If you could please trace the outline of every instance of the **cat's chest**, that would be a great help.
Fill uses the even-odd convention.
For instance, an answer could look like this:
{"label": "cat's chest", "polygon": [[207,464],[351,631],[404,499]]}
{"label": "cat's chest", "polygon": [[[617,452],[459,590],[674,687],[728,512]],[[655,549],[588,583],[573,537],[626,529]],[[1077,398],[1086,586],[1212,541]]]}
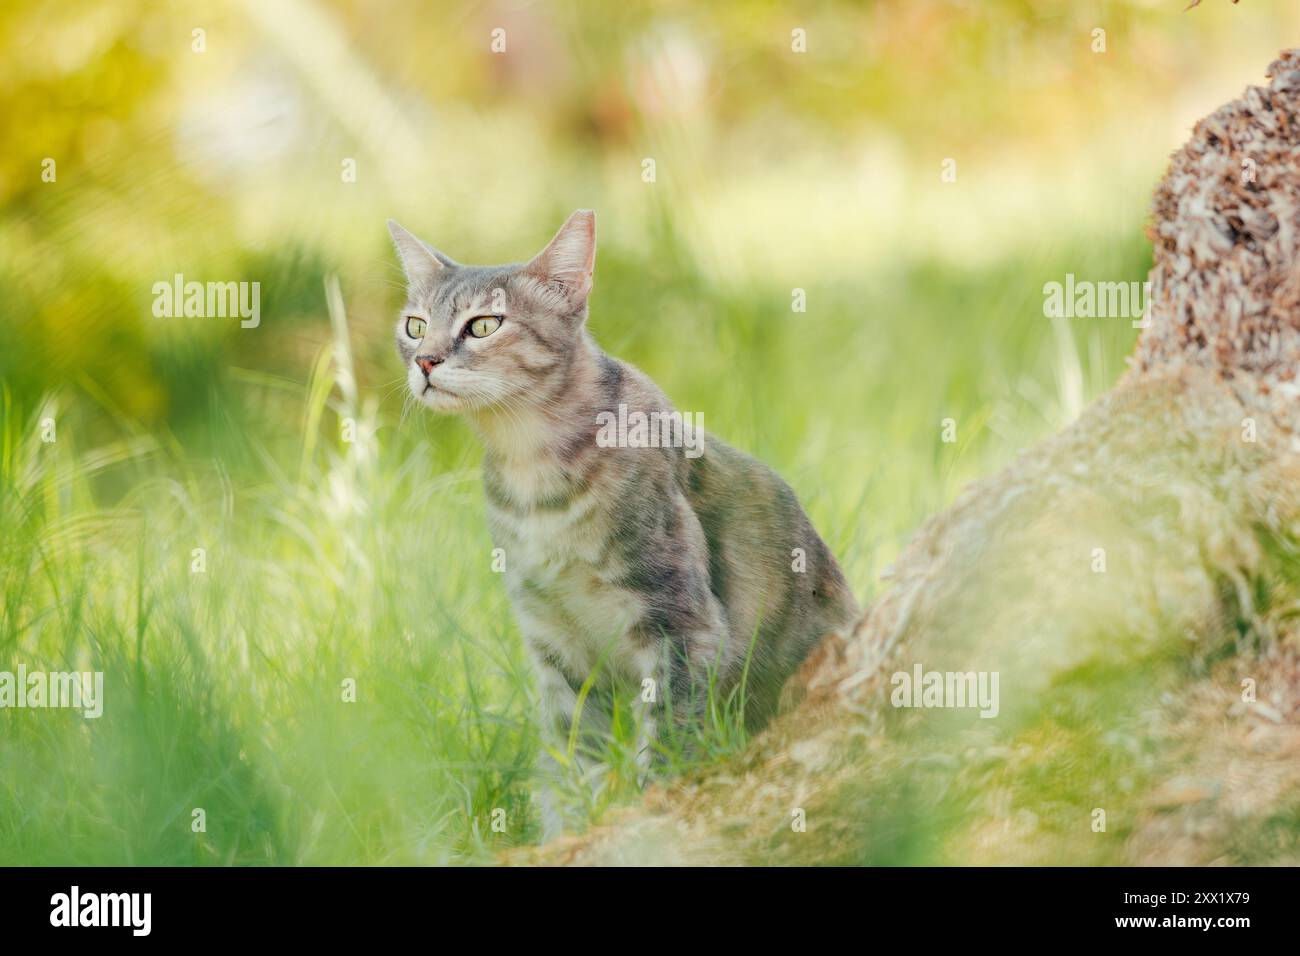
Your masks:
{"label": "cat's chest", "polygon": [[563,624],[580,626],[583,630],[604,630],[616,622],[625,628],[635,616],[637,604],[627,589],[617,583],[623,564],[610,554],[606,517],[590,513],[565,513],[544,511],[497,521],[494,536],[502,549],[507,580],[534,598],[534,603],[551,606],[556,613],[549,616],[568,619]]}
{"label": "cat's chest", "polygon": [[559,655],[568,674],[583,676],[595,669],[603,656],[615,671],[622,671],[627,650],[624,638],[646,610],[642,597],[635,592],[620,585],[607,568],[602,568],[551,541],[535,541],[518,549],[515,563],[506,567],[507,584],[523,635],[548,653]]}
{"label": "cat's chest", "polygon": [[575,562],[595,565],[601,563],[606,542],[611,532],[616,530],[620,519],[606,503],[607,499],[591,483],[577,480],[560,468],[535,465],[531,467],[506,468],[501,467],[485,472],[489,518],[494,540],[506,553],[506,559],[539,574],[553,574],[556,568]]}
{"label": "cat's chest", "polygon": [[603,651],[612,649],[614,659],[623,656],[615,646],[644,613],[644,600],[634,591],[621,585],[622,563],[610,547],[610,516],[601,513],[593,501],[579,500],[564,508],[540,508],[522,512],[491,509],[494,542],[501,551],[507,585],[524,636],[561,656],[569,672],[581,676],[594,668]]}

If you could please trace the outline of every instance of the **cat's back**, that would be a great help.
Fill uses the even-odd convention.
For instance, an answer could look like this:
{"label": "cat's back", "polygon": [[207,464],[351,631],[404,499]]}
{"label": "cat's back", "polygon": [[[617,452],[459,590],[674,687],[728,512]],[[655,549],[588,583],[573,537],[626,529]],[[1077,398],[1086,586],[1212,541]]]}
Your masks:
{"label": "cat's back", "polygon": [[[694,437],[696,448],[674,447],[663,456],[675,485],[687,499],[701,526],[710,551],[710,565],[714,589],[730,606],[751,608],[762,602],[760,592],[775,598],[792,597],[803,591],[818,605],[825,605],[831,618],[854,617],[858,610],[834,557],[812,525],[792,488],[773,468],[702,428]],[[645,373],[630,364],[611,359],[619,366],[624,385],[621,400],[630,409],[678,412],[660,388]],[[737,623],[751,624],[758,617],[757,613],[741,613]],[[683,420],[692,420],[692,412],[683,412]]]}

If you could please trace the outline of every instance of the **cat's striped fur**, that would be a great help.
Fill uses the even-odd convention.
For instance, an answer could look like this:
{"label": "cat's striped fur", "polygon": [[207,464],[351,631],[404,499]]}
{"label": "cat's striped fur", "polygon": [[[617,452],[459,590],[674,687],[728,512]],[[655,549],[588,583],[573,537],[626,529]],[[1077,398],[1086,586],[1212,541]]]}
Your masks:
{"label": "cat's striped fur", "polygon": [[[602,447],[596,442],[600,412],[673,410],[668,398],[644,373],[602,352],[585,328],[595,249],[594,215],[578,210],[541,254],[525,265],[461,266],[389,223],[408,278],[409,300],[397,325],[397,344],[413,395],[434,410],[460,412],[475,426],[485,442],[484,482],[493,541],[505,553],[505,585],[534,662],[546,721],[554,731],[567,732],[581,683],[599,667],[598,689],[624,688],[640,702],[651,679],[656,705],[642,708],[647,754],[665,719],[683,721],[704,702],[709,678],[725,695],[744,683],[746,721],[753,729],[772,715],[783,683],[825,633],[851,625],[859,610],[834,558],[809,522],[790,488],[766,465],[708,435],[700,457],[688,457],[682,448]],[[605,712],[597,698],[582,710],[582,726],[599,728]],[[500,326],[483,338],[468,334],[494,325],[467,326],[483,315],[501,318]]]}

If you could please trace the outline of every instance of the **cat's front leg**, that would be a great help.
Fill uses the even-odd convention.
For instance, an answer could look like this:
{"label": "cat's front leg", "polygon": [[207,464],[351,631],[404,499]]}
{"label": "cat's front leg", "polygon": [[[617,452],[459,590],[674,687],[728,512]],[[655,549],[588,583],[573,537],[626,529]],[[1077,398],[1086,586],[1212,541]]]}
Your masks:
{"label": "cat's front leg", "polygon": [[667,657],[654,643],[638,652],[636,669],[640,676],[640,686],[632,702],[632,710],[637,727],[635,760],[638,768],[638,786],[644,787],[656,768],[665,764],[664,746],[659,737],[662,716],[666,711],[666,697],[669,693],[670,668]]}
{"label": "cat's front leg", "polygon": [[696,749],[696,741],[709,705],[710,689],[724,664],[721,655],[727,646],[727,633],[719,607],[702,608],[698,619],[702,626],[670,634],[662,631],[652,634],[642,631],[637,641],[645,648],[640,653],[641,691],[632,704],[638,723],[637,763],[641,771],[640,783],[644,786],[648,778],[668,766],[676,753],[689,759]]}
{"label": "cat's front leg", "polygon": [[534,789],[534,796],[539,808],[544,842],[552,839],[567,830],[580,829],[587,819],[580,786],[575,788],[572,764],[576,763],[577,777],[585,777],[583,758],[575,748],[570,752],[570,741],[577,702],[577,695],[563,671],[548,655],[533,649],[533,661],[536,674],[541,745],[537,761],[537,785]]}

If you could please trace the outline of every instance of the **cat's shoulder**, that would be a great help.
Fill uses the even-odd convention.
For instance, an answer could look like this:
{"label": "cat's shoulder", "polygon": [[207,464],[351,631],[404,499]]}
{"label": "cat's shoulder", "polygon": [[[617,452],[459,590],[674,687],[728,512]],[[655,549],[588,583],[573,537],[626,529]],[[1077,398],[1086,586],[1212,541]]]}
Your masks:
{"label": "cat's shoulder", "polygon": [[607,354],[602,354],[600,362],[602,378],[607,387],[607,393],[618,402],[642,410],[672,408],[672,403],[650,375],[631,363]]}

